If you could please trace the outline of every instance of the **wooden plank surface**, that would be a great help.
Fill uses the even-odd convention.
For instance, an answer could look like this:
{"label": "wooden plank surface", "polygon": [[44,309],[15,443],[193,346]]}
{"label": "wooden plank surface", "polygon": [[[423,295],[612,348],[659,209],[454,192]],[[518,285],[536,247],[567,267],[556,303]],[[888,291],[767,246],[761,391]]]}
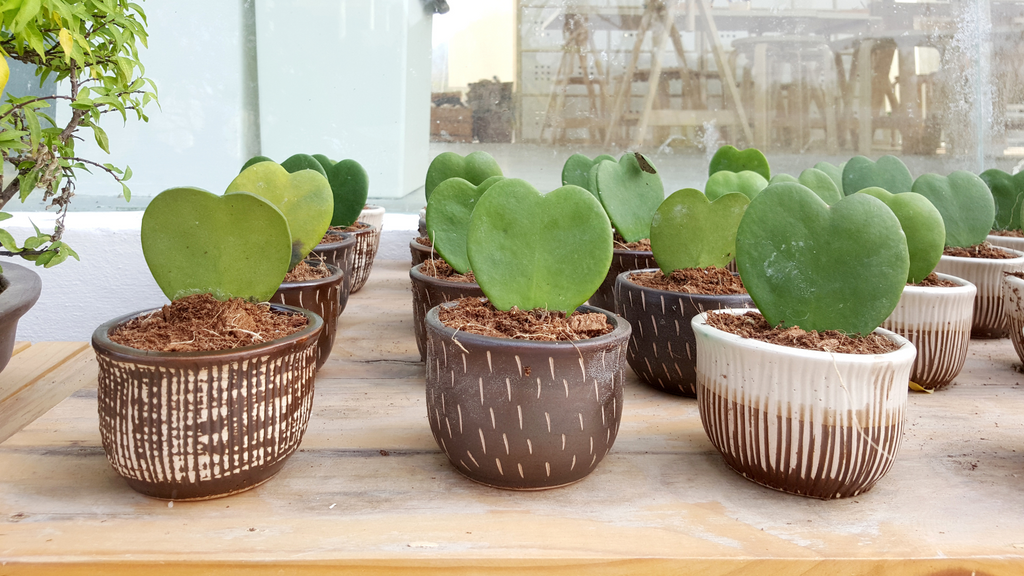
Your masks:
{"label": "wooden plank surface", "polygon": [[667,396],[642,385],[630,374],[621,429],[614,448],[591,476],[576,485],[545,492],[517,493],[482,487],[460,476],[434,444],[426,421],[423,375],[413,338],[406,262],[378,262],[366,288],[353,296],[341,320],[335,350],[318,377],[314,412],[301,449],[275,478],[257,489],[225,499],[172,505],[133,493],[105,461],[97,428],[94,366],[85,357],[74,360],[83,373],[91,371],[82,388],[0,446],[0,574],[168,574],[195,573],[422,574],[535,573],[558,574],[784,574],[1007,575],[1024,573],[1024,381],[1010,341],[973,341],[965,370],[952,388],[935,394],[911,394],[904,444],[892,470],[872,491],[852,499],[824,502],[778,493],[750,483],[729,469],[705,437],[694,400]]}
{"label": "wooden plank surface", "polygon": [[15,353],[0,377],[0,443],[5,440],[50,409],[69,395],[83,386],[89,368],[88,363],[93,357],[86,342],[47,342],[36,346],[24,344],[15,347]]}

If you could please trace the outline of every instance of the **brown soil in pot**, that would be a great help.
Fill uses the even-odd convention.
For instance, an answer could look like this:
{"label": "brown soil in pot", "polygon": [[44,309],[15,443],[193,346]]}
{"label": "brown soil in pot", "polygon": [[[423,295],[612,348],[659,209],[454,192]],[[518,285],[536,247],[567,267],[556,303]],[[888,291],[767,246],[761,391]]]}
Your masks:
{"label": "brown soil in pot", "polygon": [[1024,231],[1020,230],[991,230],[990,235],[1005,237],[1020,238],[1024,238]]}
{"label": "brown soil in pot", "polygon": [[416,243],[422,246],[428,247],[432,247],[432,243],[430,239],[424,236],[421,236],[414,239]]}
{"label": "brown soil in pot", "polygon": [[371,227],[370,225],[362,222],[356,222],[351,225],[346,227],[337,226],[333,226],[329,227],[328,231],[343,232],[349,233],[351,232],[355,232],[366,229]]}
{"label": "brown soil in pot", "polygon": [[312,266],[305,260],[298,264],[295,268],[288,272],[282,282],[300,282],[325,278],[331,275],[331,271],[327,267],[323,261],[319,261],[316,266]]}
{"label": "brown soil in pot", "polygon": [[930,287],[957,287],[962,286],[955,282],[938,278],[936,273],[932,272],[920,282],[915,284],[908,283],[907,286]]}
{"label": "brown soil in pot", "polygon": [[255,304],[239,298],[233,298],[225,302],[218,301],[211,294],[198,294],[179,299],[148,315],[134,318],[125,323],[109,336],[110,340],[119,344],[142,350],[165,352],[188,352],[232,349],[277,339],[299,331],[307,325],[307,319],[303,316],[274,311],[266,304]]}
{"label": "brown soil in pot", "polygon": [[618,250],[639,251],[651,251],[650,239],[645,238],[635,242],[627,242],[616,232],[613,237],[613,248]]}
{"label": "brown soil in pot", "polygon": [[604,314],[575,312],[567,317],[563,312],[538,309],[526,311],[514,307],[508,311],[499,311],[483,298],[462,298],[453,306],[441,306],[438,312],[439,321],[446,326],[461,331],[488,336],[521,340],[555,341],[581,340],[597,337],[612,332],[613,328]]}
{"label": "brown soil in pot", "polygon": [[630,281],[644,287],[681,293],[714,295],[743,294],[747,293],[740,278],[734,275],[726,269],[713,267],[706,268],[682,269],[674,270],[670,276],[666,276],[661,272],[641,272],[630,275]]}
{"label": "brown soil in pot", "polygon": [[429,258],[423,262],[423,265],[420,270],[422,274],[429,277],[442,280],[446,280],[454,282],[476,283],[475,276],[471,270],[464,275],[459,273],[452,268],[447,262],[440,258]]}
{"label": "brown soil in pot", "polygon": [[943,252],[943,255],[957,257],[992,259],[1010,259],[1017,258],[1018,256],[1004,249],[996,247],[986,242],[969,247],[946,247]]}
{"label": "brown soil in pot", "polygon": [[898,350],[901,346],[885,337],[874,333],[865,337],[853,338],[837,331],[830,330],[822,332],[812,331],[808,332],[796,326],[788,328],[772,328],[760,313],[752,311],[739,315],[712,312],[707,317],[707,324],[717,329],[743,337],[792,348],[837,353],[860,354],[882,354]]}

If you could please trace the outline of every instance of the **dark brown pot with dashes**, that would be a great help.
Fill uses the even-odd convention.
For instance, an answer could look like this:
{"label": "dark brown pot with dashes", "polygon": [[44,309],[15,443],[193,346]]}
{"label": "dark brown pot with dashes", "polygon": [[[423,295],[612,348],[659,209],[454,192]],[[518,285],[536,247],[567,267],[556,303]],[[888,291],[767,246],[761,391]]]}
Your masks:
{"label": "dark brown pot with dashes", "polygon": [[410,249],[412,260],[412,267],[422,263],[436,254],[433,250],[432,246],[430,246],[419,243],[418,239],[414,238],[410,243]]}
{"label": "dark brown pot with dashes", "polygon": [[[283,282],[269,302],[304,308],[313,312],[323,318],[324,328],[318,338],[316,354],[316,369],[319,370],[327,360],[332,350],[340,311],[340,297],[344,276],[336,266],[326,265],[332,274],[326,278],[295,282]],[[307,260],[312,266],[317,263]]]}
{"label": "dark brown pot with dashes", "polygon": [[644,272],[661,272],[657,267],[620,273],[616,283],[618,311],[633,327],[626,358],[630,367],[644,383],[668,393],[696,398],[696,345],[691,323],[693,317],[706,311],[730,308],[756,308],[748,294],[712,295],[680,293],[641,286],[630,280],[633,274]]}
{"label": "dark brown pot with dashes", "polygon": [[427,315],[426,400],[428,419],[436,442],[459,472],[481,484],[511,490],[535,490],[553,488],[577,482],[592,472],[614,444],[621,418],[626,347],[630,331],[629,323],[603,310],[585,306],[579,310],[605,313],[615,330],[601,337],[570,342],[542,342],[491,337],[456,331],[441,324],[436,306]]}
{"label": "dark brown pot with dashes", "polygon": [[328,230],[326,234],[335,237],[334,241],[322,242],[312,250],[313,254],[323,258],[325,263],[339,268],[344,276],[339,297],[339,315],[344,312],[352,287],[352,267],[355,253],[356,239],[352,234]]}
{"label": "dark brown pot with dashes", "polygon": [[657,266],[651,251],[638,251],[615,249],[610,267],[605,279],[594,295],[589,298],[588,303],[592,306],[619,313],[615,297],[615,286],[617,277],[623,272],[628,271],[649,268]]}
{"label": "dark brown pot with dashes", "polygon": [[103,324],[93,334],[92,341],[99,369],[98,408],[101,439],[108,461],[133,489],[151,497],[174,500],[199,500],[220,497],[251,489],[274,476],[300,444],[311,414],[316,368],[316,343],[324,324],[318,316],[304,309],[277,305],[273,308],[307,316],[309,325],[297,333],[273,341],[230,350],[206,352],[151,352],[112,343],[108,335],[124,322],[151,311],[128,315]]}
{"label": "dark brown pot with dashes", "polygon": [[483,297],[484,295],[478,284],[440,279],[425,275],[422,271],[422,264],[418,264],[409,271],[412,282],[414,332],[421,362],[426,359],[427,341],[425,319],[428,311],[439,304],[467,297]]}

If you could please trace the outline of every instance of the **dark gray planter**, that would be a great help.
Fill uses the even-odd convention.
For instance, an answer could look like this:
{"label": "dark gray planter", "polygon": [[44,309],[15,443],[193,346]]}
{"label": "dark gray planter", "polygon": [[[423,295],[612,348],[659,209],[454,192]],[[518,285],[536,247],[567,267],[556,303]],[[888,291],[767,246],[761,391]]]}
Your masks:
{"label": "dark gray planter", "polygon": [[5,262],[1,264],[4,270],[0,277],[0,373],[5,368],[11,358],[16,337],[18,321],[37,301],[41,292],[42,283],[38,274],[28,268]]}
{"label": "dark gray planter", "polygon": [[340,269],[344,276],[339,297],[339,315],[344,311],[351,292],[353,280],[352,268],[355,254],[356,239],[352,234],[328,230],[327,234],[334,236],[338,239],[332,242],[322,242],[312,250],[313,254],[322,257],[327,265],[332,265]]}
{"label": "dark gray planter", "polygon": [[344,276],[338,268],[332,265],[327,265],[333,274],[325,278],[298,282],[283,282],[269,302],[303,308],[316,314],[323,319],[324,326],[318,338],[317,346],[316,369],[319,370],[327,360],[333,348],[340,311],[340,298]]}
{"label": "dark gray planter", "polygon": [[657,266],[651,251],[636,251],[615,249],[610,267],[606,277],[596,292],[589,298],[588,303],[593,306],[617,313],[619,312],[616,306],[615,295],[615,288],[616,278],[623,272],[631,270],[643,269]]}
{"label": "dark gray planter", "polygon": [[424,361],[426,357],[426,331],[424,320],[429,310],[440,303],[452,301],[465,297],[483,297],[484,295],[478,284],[443,280],[424,275],[421,271],[423,264],[419,264],[410,269],[410,277],[412,281],[414,330],[418,350],[420,354],[420,360]]}

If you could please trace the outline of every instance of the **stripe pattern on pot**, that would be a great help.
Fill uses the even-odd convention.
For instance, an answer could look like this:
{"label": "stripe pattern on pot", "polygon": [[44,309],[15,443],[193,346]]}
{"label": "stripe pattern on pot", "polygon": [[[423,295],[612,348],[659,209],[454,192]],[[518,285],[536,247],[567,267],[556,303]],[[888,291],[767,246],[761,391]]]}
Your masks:
{"label": "stripe pattern on pot", "polygon": [[368,280],[379,245],[381,229],[378,225],[370,228],[353,232],[356,238],[356,246],[353,252],[352,273],[352,284],[350,293],[354,293],[361,289]]}
{"label": "stripe pattern on pot", "polygon": [[618,313],[617,304],[615,297],[615,285],[618,275],[626,271],[657,267],[651,251],[635,251],[616,249],[613,253],[612,261],[608,273],[595,293],[589,298],[588,303],[592,306],[612,312]]}
{"label": "stripe pattern on pot", "polygon": [[991,259],[942,256],[934,271],[965,279],[977,287],[972,323],[971,338],[1000,338],[1008,336],[1008,326],[1002,297],[1003,272],[1024,271],[1024,252],[1005,249],[1017,255],[1013,259]]}
{"label": "stripe pattern on pot", "polygon": [[1004,303],[1012,343],[1019,359],[1024,363],[1024,280],[1011,276],[1005,276],[1003,285]]}

